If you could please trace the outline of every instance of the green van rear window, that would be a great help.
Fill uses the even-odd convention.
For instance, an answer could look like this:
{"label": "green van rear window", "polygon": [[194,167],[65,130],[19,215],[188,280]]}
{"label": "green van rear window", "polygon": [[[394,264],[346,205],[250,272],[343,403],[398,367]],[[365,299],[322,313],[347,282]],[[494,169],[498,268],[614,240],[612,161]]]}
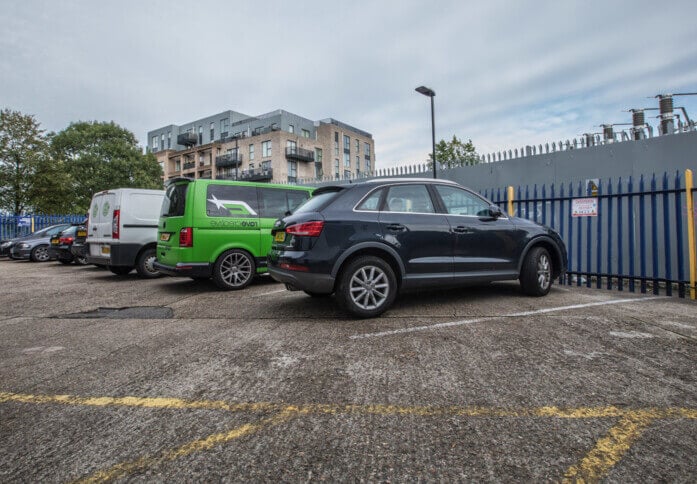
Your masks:
{"label": "green van rear window", "polygon": [[210,184],[207,186],[206,207],[206,212],[208,216],[217,217],[258,217],[257,188],[252,186],[243,186],[216,184]]}
{"label": "green van rear window", "polygon": [[183,216],[185,212],[186,196],[188,189],[188,183],[182,183],[180,184],[174,184],[167,187],[162,205],[161,216],[164,217]]}

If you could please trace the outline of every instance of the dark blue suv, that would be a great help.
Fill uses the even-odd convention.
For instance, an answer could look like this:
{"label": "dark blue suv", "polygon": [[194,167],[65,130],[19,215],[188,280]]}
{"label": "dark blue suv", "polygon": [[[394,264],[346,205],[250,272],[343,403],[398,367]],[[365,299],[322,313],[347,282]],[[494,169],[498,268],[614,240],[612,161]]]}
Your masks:
{"label": "dark blue suv", "polygon": [[274,243],[268,257],[268,270],[273,278],[284,283],[291,290],[302,290],[313,297],[335,293],[339,303],[349,312],[358,317],[371,317],[379,315],[390,307],[399,291],[431,287],[453,286],[494,281],[519,279],[524,292],[533,296],[543,296],[549,292],[552,281],[566,270],[567,256],[563,241],[554,230],[524,219],[508,217],[495,205],[481,196],[453,182],[427,179],[382,179],[361,183],[317,188],[311,198],[290,215],[276,222],[273,232]]}

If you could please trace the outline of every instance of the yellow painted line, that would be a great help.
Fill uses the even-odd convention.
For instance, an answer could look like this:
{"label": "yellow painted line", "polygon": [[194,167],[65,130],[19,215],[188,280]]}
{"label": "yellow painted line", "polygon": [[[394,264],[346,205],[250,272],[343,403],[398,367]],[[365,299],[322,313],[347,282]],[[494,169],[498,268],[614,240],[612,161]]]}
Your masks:
{"label": "yellow painted line", "polygon": [[508,417],[512,418],[531,417],[574,419],[617,418],[641,412],[655,419],[697,419],[697,409],[687,408],[668,408],[624,409],[612,406],[568,408],[549,406],[533,408],[504,408],[469,406],[451,406],[447,407],[419,406],[339,404],[290,404],[265,402],[235,403],[213,400],[189,400],[159,397],[151,398],[129,396],[121,397],[82,397],[70,395],[38,395],[0,392],[0,403],[12,402],[38,404],[56,404],[99,407],[120,406],[141,408],[192,409],[218,410],[230,412],[249,412],[253,413],[276,412],[293,412],[309,414],[353,414],[433,416],[492,417]]}
{"label": "yellow painted line", "polygon": [[240,426],[227,432],[213,434],[205,438],[192,441],[174,449],[163,451],[160,455],[149,457],[143,457],[129,462],[119,463],[107,469],[99,471],[87,477],[74,481],[81,484],[106,482],[124,477],[139,471],[181,458],[193,453],[208,450],[214,447],[258,432],[263,429],[286,422],[300,413],[296,409],[292,411],[283,411],[271,417],[252,423]]}
{"label": "yellow painted line", "polygon": [[566,472],[562,481],[563,483],[582,482],[599,482],[616,465],[654,419],[651,412],[634,411],[626,414],[609,431],[604,437],[597,441],[593,449],[576,465],[570,467]]}

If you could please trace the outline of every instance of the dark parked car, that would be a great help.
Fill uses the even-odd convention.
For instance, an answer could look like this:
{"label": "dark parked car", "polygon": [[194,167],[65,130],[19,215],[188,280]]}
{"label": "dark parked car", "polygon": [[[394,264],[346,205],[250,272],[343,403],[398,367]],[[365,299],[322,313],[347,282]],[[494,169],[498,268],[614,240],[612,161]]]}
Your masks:
{"label": "dark parked car", "polygon": [[334,293],[339,303],[352,314],[361,317],[377,316],[390,307],[399,291],[518,279],[525,293],[536,297],[548,294],[553,280],[566,270],[567,256],[564,243],[554,230],[524,219],[508,217],[495,205],[481,196],[455,183],[442,180],[402,179],[382,179],[357,184],[323,187],[316,190],[311,198],[290,215],[277,222],[273,230],[274,244],[267,260],[271,276],[293,290],[302,290],[314,297]]}
{"label": "dark parked car", "polygon": [[74,258],[77,264],[83,265],[87,265],[87,256],[88,247],[86,243],[87,231],[87,226],[85,221],[85,224],[78,226],[76,232],[74,241],[70,247],[70,251]]}
{"label": "dark parked car", "polygon": [[49,256],[51,259],[55,259],[64,264],[70,264],[74,262],[80,265],[85,265],[87,262],[84,257],[75,257],[71,251],[73,245],[76,239],[77,233],[80,228],[84,231],[84,226],[73,225],[60,233],[52,236],[50,242],[48,250]]}
{"label": "dark parked car", "polygon": [[10,240],[7,248],[9,257],[13,259],[29,259],[36,262],[48,261],[50,257],[48,253],[48,249],[50,237],[57,234],[71,226],[68,222],[51,226],[37,231],[30,235],[15,239]]}

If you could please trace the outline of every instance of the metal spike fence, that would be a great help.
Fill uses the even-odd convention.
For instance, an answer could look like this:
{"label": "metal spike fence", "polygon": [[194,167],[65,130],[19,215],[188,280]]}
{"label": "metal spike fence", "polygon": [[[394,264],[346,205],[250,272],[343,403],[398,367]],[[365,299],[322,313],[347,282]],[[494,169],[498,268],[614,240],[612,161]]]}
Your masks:
{"label": "metal spike fence", "polygon": [[[678,172],[673,176],[668,175],[634,178],[601,180],[595,192],[582,184],[568,184],[514,187],[512,204],[514,215],[547,225],[559,232],[566,245],[568,254],[568,272],[558,281],[562,284],[619,290],[660,293],[670,296],[676,291],[679,297],[695,294],[694,280],[695,262],[694,231],[695,210],[687,196],[685,178]],[[597,198],[597,216],[573,216],[572,211],[573,200],[579,198]],[[497,204],[506,212],[509,205],[508,189],[486,189],[482,194]],[[689,190],[694,196],[695,188],[690,186]]]}
{"label": "metal spike fence", "polygon": [[25,215],[21,216],[7,215],[0,215],[0,240],[5,240],[30,234],[36,231],[49,226],[62,223],[80,223],[84,221],[86,215]]}

